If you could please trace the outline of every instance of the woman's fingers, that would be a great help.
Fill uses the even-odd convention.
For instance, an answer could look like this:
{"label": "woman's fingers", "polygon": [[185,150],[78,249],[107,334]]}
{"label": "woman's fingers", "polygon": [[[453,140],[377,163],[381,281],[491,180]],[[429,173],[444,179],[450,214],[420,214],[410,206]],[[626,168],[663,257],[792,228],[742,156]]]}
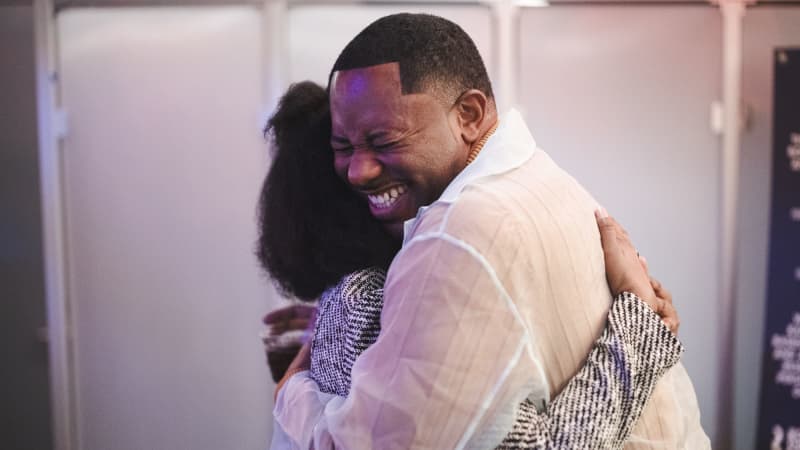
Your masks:
{"label": "woman's fingers", "polygon": [[626,232],[618,222],[608,215],[605,210],[601,209],[595,212],[601,237],[604,254],[607,279],[612,293],[616,296],[623,292],[632,292],[656,310],[657,304],[657,298],[651,286],[646,267],[638,256],[636,250]]}
{"label": "woman's fingers", "polygon": [[655,278],[651,276],[650,278],[651,284],[654,290],[658,293],[659,290],[663,290],[663,287],[661,283]]}
{"label": "woman's fingers", "polygon": [[680,324],[679,317],[676,310],[673,305],[669,302],[662,300],[661,305],[660,311],[658,311],[659,315],[662,319],[665,324],[670,330],[673,334],[677,335]]}
{"label": "woman's fingers", "polygon": [[639,255],[638,257],[641,265],[645,272],[649,274],[649,268],[647,260],[644,256]]}
{"label": "woman's fingers", "polygon": [[656,278],[650,277],[651,285],[654,291],[658,297],[663,299],[672,305],[672,296],[671,292],[664,287],[662,283],[655,279]]}
{"label": "woman's fingers", "polygon": [[612,254],[619,251],[623,257],[627,257],[633,249],[633,247],[627,234],[621,226],[613,217],[609,216],[603,208],[594,212],[596,217],[601,236],[601,242],[605,253]]}
{"label": "woman's fingers", "polygon": [[617,242],[617,234],[614,220],[608,216],[607,212],[603,209],[595,210],[595,215],[600,233],[602,246],[605,253],[608,253],[616,250]]}
{"label": "woman's fingers", "polygon": [[611,262],[619,264],[624,262],[628,254],[629,241],[624,235],[622,228],[619,224],[613,217],[609,216],[606,210],[601,208],[595,211],[595,215],[600,233],[601,237],[601,242],[606,259],[607,264]]}
{"label": "woman's fingers", "polygon": [[672,303],[672,294],[656,279],[650,276],[651,285],[656,295],[658,307],[655,310],[662,319],[665,324],[673,333],[677,335],[680,322],[677,311]]}
{"label": "woman's fingers", "polygon": [[316,311],[316,307],[312,305],[295,304],[278,309],[267,314],[261,321],[268,327],[265,332],[265,336],[278,336],[290,331],[306,330],[315,323]]}
{"label": "woman's fingers", "polygon": [[312,305],[294,304],[270,312],[262,318],[263,323],[267,325],[289,321],[293,319],[301,318],[310,319],[315,313],[316,307]]}
{"label": "woman's fingers", "polygon": [[612,224],[614,228],[618,244],[624,255],[627,256],[637,253],[632,243],[628,234],[625,230],[614,218],[609,216],[608,219]]}
{"label": "woman's fingers", "polygon": [[677,334],[680,322],[677,312],[672,303],[672,295],[659,281],[649,276],[649,267],[646,259],[638,254],[628,234],[618,222],[608,215],[604,209],[595,211],[606,263],[607,278],[610,286],[615,295],[625,291],[634,293],[654,310],[673,333]]}
{"label": "woman's fingers", "polygon": [[617,235],[617,238],[621,241],[626,242],[630,242],[630,237],[628,233],[624,227],[617,221],[611,216],[603,209],[604,212],[614,227]]}
{"label": "woman's fingers", "polygon": [[268,333],[272,336],[277,336],[289,331],[304,330],[308,328],[310,324],[310,318],[295,318],[282,322],[272,323]]}

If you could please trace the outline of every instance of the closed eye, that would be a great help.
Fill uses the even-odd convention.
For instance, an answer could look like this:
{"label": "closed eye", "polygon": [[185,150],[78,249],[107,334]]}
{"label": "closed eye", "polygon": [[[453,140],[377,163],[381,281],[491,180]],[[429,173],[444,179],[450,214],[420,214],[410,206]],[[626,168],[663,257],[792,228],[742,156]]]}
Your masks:
{"label": "closed eye", "polygon": [[342,137],[336,136],[332,136],[330,142],[331,146],[335,152],[345,152],[352,151],[352,146],[348,139]]}
{"label": "closed eye", "polygon": [[401,139],[398,139],[398,135],[397,132],[382,130],[381,130],[368,134],[366,141],[373,150],[378,151],[385,151],[399,146]]}
{"label": "closed eye", "polygon": [[384,150],[389,149],[394,146],[395,146],[396,142],[389,142],[391,143],[378,144],[374,144],[372,145],[374,149],[379,150]]}
{"label": "closed eye", "polygon": [[373,143],[372,146],[375,150],[380,151],[384,151],[399,148],[403,146],[403,142],[399,141],[395,141],[384,143]]}
{"label": "closed eye", "polygon": [[353,148],[352,146],[332,146],[334,153],[344,154],[348,154],[352,152]]}

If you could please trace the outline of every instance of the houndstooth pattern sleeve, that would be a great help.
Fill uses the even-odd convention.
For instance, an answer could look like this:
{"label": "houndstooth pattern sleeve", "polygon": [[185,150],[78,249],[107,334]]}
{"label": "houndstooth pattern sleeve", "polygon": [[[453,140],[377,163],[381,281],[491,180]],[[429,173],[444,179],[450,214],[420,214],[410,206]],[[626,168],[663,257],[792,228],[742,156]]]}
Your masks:
{"label": "houndstooth pattern sleeve", "polygon": [[538,412],[531,402],[525,401],[518,407],[515,425],[497,449],[593,449],[597,448],[612,449],[621,448],[643,410],[657,381],[666,370],[677,363],[683,351],[682,345],[650,308],[633,294],[626,292],[617,297],[611,308],[604,333],[596,342],[586,363],[543,413]]}
{"label": "houndstooth pattern sleeve", "polygon": [[312,341],[310,376],[319,386],[321,392],[346,397],[349,393],[352,367],[357,357],[376,340],[380,331],[380,316],[383,304],[383,286],[385,282],[386,271],[376,268],[370,268],[351,273],[342,278],[338,284],[322,293],[319,304],[319,311]]}

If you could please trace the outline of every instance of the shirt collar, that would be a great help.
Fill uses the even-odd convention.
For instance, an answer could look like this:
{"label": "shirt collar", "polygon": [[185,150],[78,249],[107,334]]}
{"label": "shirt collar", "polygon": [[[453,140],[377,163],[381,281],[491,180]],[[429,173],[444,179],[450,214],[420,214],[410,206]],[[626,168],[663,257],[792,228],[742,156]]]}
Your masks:
{"label": "shirt collar", "polygon": [[[439,198],[431,206],[438,203],[451,203],[456,200],[465,187],[482,178],[503,173],[519,167],[524,163],[535,153],[536,143],[519,112],[515,109],[511,109],[500,117],[498,127],[494,134],[490,137],[476,159],[463,170],[453,179]],[[415,217],[404,222],[404,244],[412,234],[415,224],[430,206],[422,206]]]}

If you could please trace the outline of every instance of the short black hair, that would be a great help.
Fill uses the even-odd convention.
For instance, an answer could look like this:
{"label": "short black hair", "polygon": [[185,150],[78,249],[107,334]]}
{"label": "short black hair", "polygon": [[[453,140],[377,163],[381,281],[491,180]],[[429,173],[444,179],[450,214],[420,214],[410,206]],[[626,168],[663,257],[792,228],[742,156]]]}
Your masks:
{"label": "short black hair", "polygon": [[336,61],[329,77],[329,84],[334,72],[366,67],[393,62],[398,62],[403,94],[430,92],[443,95],[445,100],[454,101],[468,89],[478,89],[488,97],[493,98],[492,87],[483,61],[472,39],[460,26],[443,18],[427,14],[400,13],[380,18],[361,31],[343,50]]}
{"label": "short black hair", "polygon": [[259,235],[256,252],[258,259],[283,293],[304,300],[314,300],[327,288],[335,284],[344,276],[356,270],[372,267],[388,268],[401,243],[387,233],[379,221],[373,218],[365,201],[359,198],[334,172],[333,151],[330,145],[331,121],[327,90],[312,82],[302,82],[291,86],[282,98],[276,111],[268,122],[264,132],[272,141],[272,165],[262,185],[258,207]]}

